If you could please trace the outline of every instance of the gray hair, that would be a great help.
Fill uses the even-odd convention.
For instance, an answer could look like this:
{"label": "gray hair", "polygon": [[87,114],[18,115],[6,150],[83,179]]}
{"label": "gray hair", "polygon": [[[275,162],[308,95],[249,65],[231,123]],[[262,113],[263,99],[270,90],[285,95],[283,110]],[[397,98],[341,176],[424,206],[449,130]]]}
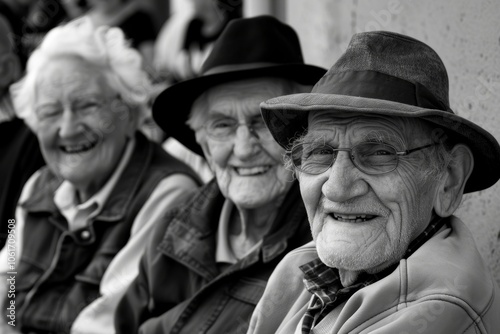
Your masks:
{"label": "gray hair", "polygon": [[138,51],[130,47],[121,29],[114,27],[101,26],[96,28],[88,17],[84,17],[70,22],[65,25],[57,27],[49,31],[42,42],[29,58],[26,68],[26,74],[21,80],[11,86],[10,90],[17,116],[24,120],[34,131],[37,127],[38,119],[33,109],[34,103],[37,78],[48,62],[59,57],[70,56],[76,56],[92,64],[100,66],[104,69],[103,73],[109,85],[118,92],[121,98],[133,111],[138,113],[137,118],[139,125],[149,114],[149,104],[153,91],[153,86],[147,74],[142,68],[142,59]]}

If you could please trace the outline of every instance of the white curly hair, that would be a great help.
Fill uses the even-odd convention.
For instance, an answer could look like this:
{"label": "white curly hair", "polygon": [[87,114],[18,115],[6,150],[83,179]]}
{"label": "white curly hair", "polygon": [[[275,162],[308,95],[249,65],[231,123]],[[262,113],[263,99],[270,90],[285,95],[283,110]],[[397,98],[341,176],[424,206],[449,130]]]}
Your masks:
{"label": "white curly hair", "polygon": [[37,78],[48,62],[58,57],[65,56],[77,56],[92,64],[103,67],[105,76],[111,88],[115,89],[125,103],[134,111],[138,113],[137,126],[151,113],[149,103],[155,90],[147,74],[143,69],[141,54],[130,46],[121,29],[114,27],[103,26],[95,27],[89,18],[83,17],[56,28],[49,31],[41,43],[30,57],[27,63],[25,76],[10,87],[10,91],[17,116],[25,121],[29,127],[36,131],[38,120],[33,108]]}

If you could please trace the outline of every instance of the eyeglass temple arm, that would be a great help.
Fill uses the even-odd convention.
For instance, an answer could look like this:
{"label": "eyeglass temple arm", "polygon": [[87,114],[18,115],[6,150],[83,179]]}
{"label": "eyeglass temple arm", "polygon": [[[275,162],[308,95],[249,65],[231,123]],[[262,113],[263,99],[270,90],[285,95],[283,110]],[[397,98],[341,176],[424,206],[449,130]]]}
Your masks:
{"label": "eyeglass temple arm", "polygon": [[432,146],[439,145],[436,143],[432,143],[427,145],[415,148],[408,150],[396,152],[396,154],[402,156],[407,155],[413,152],[427,148]]}

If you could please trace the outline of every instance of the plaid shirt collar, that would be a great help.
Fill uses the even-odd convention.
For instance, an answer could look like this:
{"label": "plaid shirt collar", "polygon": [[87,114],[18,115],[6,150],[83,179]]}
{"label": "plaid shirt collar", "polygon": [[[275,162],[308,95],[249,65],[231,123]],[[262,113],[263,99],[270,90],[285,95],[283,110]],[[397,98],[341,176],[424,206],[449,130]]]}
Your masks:
{"label": "plaid shirt collar", "polygon": [[[383,278],[392,272],[398,265],[397,263],[386,269],[381,272],[375,274],[361,273],[355,284],[347,287],[342,286],[337,268],[332,268],[327,266],[317,258],[299,267],[304,273],[304,283],[307,290],[314,295],[304,318],[302,326],[303,333],[309,333],[315,322],[319,322],[322,316],[326,315],[328,312],[348,298],[357,291]],[[446,224],[447,219],[436,216],[422,233],[414,240],[410,244],[405,254],[404,259],[408,258],[412,254]]]}

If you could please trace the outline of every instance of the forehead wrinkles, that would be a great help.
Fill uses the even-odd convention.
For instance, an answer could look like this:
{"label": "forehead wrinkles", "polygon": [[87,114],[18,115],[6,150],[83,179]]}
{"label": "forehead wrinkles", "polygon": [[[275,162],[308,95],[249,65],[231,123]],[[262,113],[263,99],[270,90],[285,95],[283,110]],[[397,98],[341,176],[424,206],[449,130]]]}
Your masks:
{"label": "forehead wrinkles", "polygon": [[281,79],[272,79],[274,78],[264,79],[260,78],[258,79],[251,79],[223,84],[214,87],[204,93],[200,100],[205,99],[209,107],[209,111],[221,112],[234,115],[239,111],[249,115],[260,114],[260,103],[272,97],[282,95],[285,90],[284,83]]}
{"label": "forehead wrinkles", "polygon": [[424,123],[416,119],[397,117],[375,116],[343,116],[333,115],[326,111],[309,113],[309,126],[308,137],[326,136],[327,139],[338,140],[340,136],[349,136],[358,141],[376,141],[393,143],[405,146],[409,143],[416,141],[421,141],[427,133]]}
{"label": "forehead wrinkles", "polygon": [[86,70],[76,70],[69,73],[65,73],[61,71],[45,71],[37,78],[36,91],[36,97],[46,97],[57,98],[63,96],[82,96],[90,94],[106,94],[110,88],[104,76],[101,72],[97,72],[92,69]]}
{"label": "forehead wrinkles", "polygon": [[207,110],[209,115],[218,114],[218,113],[237,118],[238,114],[248,115],[259,114],[259,100],[249,94],[243,94],[233,91],[229,92],[221,92],[221,94],[211,93],[207,95]]}
{"label": "forehead wrinkles", "polygon": [[249,94],[253,94],[258,95],[258,94],[275,96],[274,95],[283,93],[288,90],[290,90],[288,81],[284,79],[278,78],[274,78],[271,77],[267,78],[252,78],[236,81],[234,81],[218,85],[207,91],[208,92],[230,92],[233,94],[237,94],[239,93],[243,96],[248,96]]}

